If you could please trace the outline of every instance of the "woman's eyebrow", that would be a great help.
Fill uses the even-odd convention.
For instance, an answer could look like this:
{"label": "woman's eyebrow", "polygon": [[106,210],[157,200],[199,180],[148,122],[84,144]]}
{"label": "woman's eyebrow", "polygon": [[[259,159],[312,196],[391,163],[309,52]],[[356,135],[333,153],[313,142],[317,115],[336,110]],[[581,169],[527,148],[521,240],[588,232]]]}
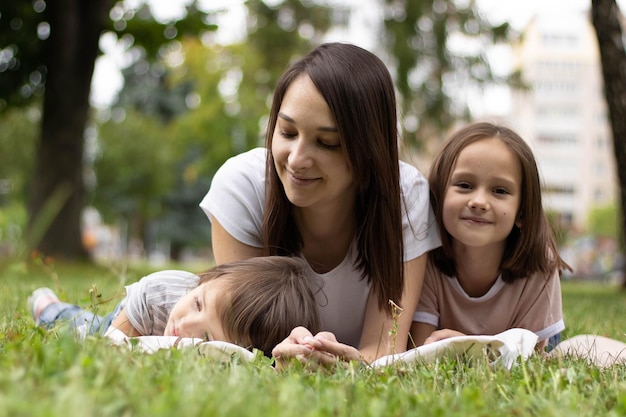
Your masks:
{"label": "woman's eyebrow", "polygon": [[295,125],[295,120],[290,117],[287,115],[281,112],[278,112],[278,117],[279,117],[285,120],[290,123],[294,123]]}
{"label": "woman's eyebrow", "polygon": [[[332,126],[328,127],[324,126],[320,126],[315,130],[335,133],[339,131],[336,127]],[[290,117],[282,112],[278,112],[278,117],[279,117],[288,122],[294,124],[296,124],[295,120]]]}

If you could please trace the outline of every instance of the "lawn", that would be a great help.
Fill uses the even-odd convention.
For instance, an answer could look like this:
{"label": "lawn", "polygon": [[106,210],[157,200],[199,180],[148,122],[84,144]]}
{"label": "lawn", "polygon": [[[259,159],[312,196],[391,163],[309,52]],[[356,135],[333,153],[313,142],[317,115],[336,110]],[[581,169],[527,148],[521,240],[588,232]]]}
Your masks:
{"label": "lawn", "polygon": [[[2,288],[0,308],[0,416],[261,416],[490,416],[503,415],[526,416],[626,416],[626,365],[599,370],[580,360],[544,360],[536,356],[510,369],[492,369],[485,362],[459,363],[449,360],[429,365],[417,363],[380,369],[368,369],[355,365],[329,372],[295,368],[275,373],[268,358],[259,357],[251,363],[238,362],[219,363],[199,355],[197,349],[165,350],[150,355],[110,346],[103,339],[93,338],[77,344],[71,336],[61,331],[45,332],[35,327],[26,306],[26,298],[34,288],[44,285],[55,289],[61,298],[104,313],[111,310],[123,292],[123,283],[135,281],[154,267],[97,267],[86,265],[47,264],[41,260],[5,264],[0,269]],[[613,287],[589,283],[563,282],[564,309],[567,328],[564,337],[582,333],[596,333],[626,341],[626,294]]]}

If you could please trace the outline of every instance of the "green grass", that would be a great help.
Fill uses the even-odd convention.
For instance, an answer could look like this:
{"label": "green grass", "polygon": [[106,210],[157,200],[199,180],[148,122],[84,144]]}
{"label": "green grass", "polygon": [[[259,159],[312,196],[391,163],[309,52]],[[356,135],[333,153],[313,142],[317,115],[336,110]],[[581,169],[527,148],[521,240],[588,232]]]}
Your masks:
{"label": "green grass", "polygon": [[[374,370],[352,366],[329,372],[295,368],[278,373],[270,366],[270,359],[259,357],[253,363],[219,363],[200,356],[195,349],[161,351],[150,355],[110,346],[103,339],[91,338],[81,344],[62,331],[45,332],[35,327],[26,306],[26,298],[34,288],[44,285],[55,289],[62,298],[105,313],[113,308],[123,291],[123,284],[134,281],[153,269],[148,267],[108,268],[85,265],[51,265],[31,261],[23,263],[11,263],[0,269],[0,416],[262,416],[515,416],[626,416],[626,366],[618,366],[602,370],[589,366],[583,361],[544,359],[534,356],[509,371],[491,368],[483,363],[457,363],[447,360],[434,365],[413,364]],[[626,341],[626,294],[613,287],[573,282],[563,282],[566,337],[582,333],[596,333]]]}

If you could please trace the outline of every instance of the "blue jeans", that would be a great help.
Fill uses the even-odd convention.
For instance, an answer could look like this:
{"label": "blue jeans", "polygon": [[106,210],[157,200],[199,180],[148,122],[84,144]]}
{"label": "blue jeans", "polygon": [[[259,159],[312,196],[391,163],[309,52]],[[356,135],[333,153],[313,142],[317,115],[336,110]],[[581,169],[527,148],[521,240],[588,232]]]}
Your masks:
{"label": "blue jeans", "polygon": [[560,343],[561,339],[561,334],[559,333],[549,338],[547,345],[546,351],[549,352],[552,350]]}
{"label": "blue jeans", "polygon": [[40,314],[38,324],[47,329],[63,324],[73,330],[80,340],[84,340],[85,337],[89,335],[102,334],[106,331],[114,319],[122,309],[121,303],[116,307],[114,311],[104,316],[99,316],[76,305],[62,302],[58,302],[49,305]]}

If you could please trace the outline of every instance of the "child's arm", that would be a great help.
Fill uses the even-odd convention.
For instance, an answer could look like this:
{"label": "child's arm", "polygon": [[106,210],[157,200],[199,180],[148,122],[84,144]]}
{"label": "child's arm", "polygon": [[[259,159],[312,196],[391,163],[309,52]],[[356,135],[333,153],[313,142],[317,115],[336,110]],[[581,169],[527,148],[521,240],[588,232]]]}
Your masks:
{"label": "child's arm", "polygon": [[113,321],[110,326],[119,330],[129,337],[138,336],[142,336],[142,334],[135,329],[133,327],[128,319],[125,309],[122,309],[115,319]]}
{"label": "child's arm", "polygon": [[435,342],[449,338],[459,336],[465,336],[465,334],[455,330],[449,329],[443,329],[439,330],[435,330],[428,336],[424,342],[426,344]]}
{"label": "child's arm", "polygon": [[435,326],[426,323],[413,321],[411,327],[410,331],[410,335],[408,344],[407,349],[411,349],[417,347],[422,346],[427,338],[436,330]]}
{"label": "child's arm", "polygon": [[408,348],[409,349],[452,337],[459,336],[464,336],[465,334],[455,330],[447,329],[436,330],[436,327],[430,324],[413,321],[411,328],[411,336]]}

